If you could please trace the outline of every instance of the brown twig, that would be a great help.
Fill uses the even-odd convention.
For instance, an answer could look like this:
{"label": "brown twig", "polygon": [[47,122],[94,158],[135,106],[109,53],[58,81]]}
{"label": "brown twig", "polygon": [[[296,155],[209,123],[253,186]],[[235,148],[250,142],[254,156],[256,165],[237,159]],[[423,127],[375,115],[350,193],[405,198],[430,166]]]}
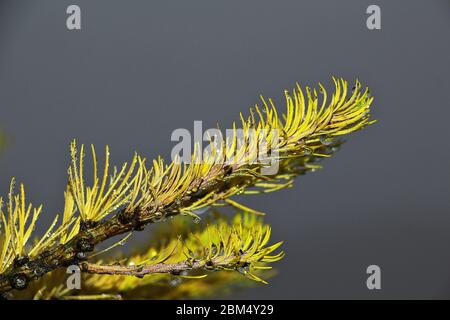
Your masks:
{"label": "brown twig", "polygon": [[186,271],[198,269],[205,267],[205,262],[196,262],[190,263],[187,261],[183,261],[178,263],[160,263],[152,265],[133,266],[113,265],[102,265],[86,262],[81,263],[80,267],[83,272],[94,274],[123,275],[141,277],[152,274],[161,273],[166,273],[177,274]]}

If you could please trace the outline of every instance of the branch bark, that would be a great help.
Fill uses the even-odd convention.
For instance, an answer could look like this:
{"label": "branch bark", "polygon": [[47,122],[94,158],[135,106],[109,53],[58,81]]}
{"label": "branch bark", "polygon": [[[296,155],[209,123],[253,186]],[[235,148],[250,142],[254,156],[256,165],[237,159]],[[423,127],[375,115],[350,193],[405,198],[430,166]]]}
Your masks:
{"label": "branch bark", "polygon": [[[38,279],[47,273],[59,268],[80,263],[85,260],[89,252],[94,250],[95,245],[115,236],[127,233],[131,231],[139,231],[143,230],[145,226],[161,219],[161,216],[166,217],[174,216],[180,214],[180,208],[187,207],[201,198],[210,192],[215,191],[219,200],[221,194],[226,192],[232,186],[252,185],[252,181],[238,176],[214,181],[204,181],[207,183],[202,184],[202,192],[191,192],[180,201],[174,201],[159,208],[148,209],[146,208],[138,208],[132,212],[120,211],[108,219],[98,222],[98,224],[80,232],[68,242],[57,246],[40,254],[32,259],[23,264],[13,263],[5,273],[0,276],[0,294],[5,293],[14,289],[22,290],[26,288],[29,282]],[[198,186],[191,186],[192,189],[198,189]],[[161,213],[157,218],[155,212]]]}
{"label": "branch bark", "polygon": [[[77,264],[86,259],[88,253],[93,251],[96,245],[112,237],[126,233],[135,230],[142,230],[146,224],[153,223],[154,213],[155,212],[143,209],[139,209],[132,213],[126,213],[134,219],[125,223],[122,218],[123,210],[114,216],[87,230],[81,231],[67,243],[58,245],[54,248],[44,252],[22,265],[15,263],[0,277],[0,293],[4,293],[16,289],[25,289],[28,283],[41,277],[45,274],[59,268]],[[179,212],[170,210],[169,207],[162,212],[167,217],[179,214]]]}
{"label": "branch bark", "polygon": [[122,275],[141,277],[152,274],[162,273],[166,273],[177,274],[181,272],[203,268],[205,266],[205,262],[193,262],[192,264],[187,261],[183,261],[178,263],[160,263],[152,265],[133,266],[111,265],[102,265],[86,262],[81,263],[80,266],[81,270],[88,273],[95,274]]}

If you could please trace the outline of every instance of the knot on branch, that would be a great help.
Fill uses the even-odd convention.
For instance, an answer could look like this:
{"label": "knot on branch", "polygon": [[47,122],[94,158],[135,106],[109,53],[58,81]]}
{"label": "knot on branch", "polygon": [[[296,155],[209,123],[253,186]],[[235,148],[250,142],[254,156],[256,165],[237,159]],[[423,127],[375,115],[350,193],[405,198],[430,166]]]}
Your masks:
{"label": "knot on branch", "polygon": [[17,274],[11,277],[10,281],[10,285],[15,289],[20,290],[22,290],[26,288],[28,284],[28,279],[26,275],[21,273],[19,274]]}

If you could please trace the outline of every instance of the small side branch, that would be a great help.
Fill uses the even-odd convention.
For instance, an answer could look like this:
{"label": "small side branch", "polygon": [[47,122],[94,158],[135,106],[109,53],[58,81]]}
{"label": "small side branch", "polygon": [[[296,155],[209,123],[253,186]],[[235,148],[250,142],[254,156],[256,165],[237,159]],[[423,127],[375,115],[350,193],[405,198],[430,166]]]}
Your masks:
{"label": "small side branch", "polygon": [[184,271],[199,269],[205,266],[205,262],[196,262],[190,263],[187,261],[183,261],[178,263],[162,263],[151,265],[132,266],[114,265],[102,265],[86,262],[81,263],[80,267],[83,272],[94,274],[123,275],[141,277],[148,275],[160,273],[165,273],[178,274]]}

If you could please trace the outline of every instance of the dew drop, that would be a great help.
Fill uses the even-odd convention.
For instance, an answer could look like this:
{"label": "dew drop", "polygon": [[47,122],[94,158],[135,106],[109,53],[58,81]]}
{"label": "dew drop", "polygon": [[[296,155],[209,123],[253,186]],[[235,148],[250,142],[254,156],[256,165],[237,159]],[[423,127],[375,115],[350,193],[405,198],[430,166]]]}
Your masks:
{"label": "dew drop", "polygon": [[327,146],[332,144],[333,143],[333,139],[331,137],[325,136],[320,136],[320,141],[323,145],[327,145]]}
{"label": "dew drop", "polygon": [[159,222],[163,220],[164,219],[164,215],[160,212],[155,212],[154,215],[153,219],[152,217],[152,222]]}
{"label": "dew drop", "polygon": [[312,154],[312,150],[309,148],[305,148],[304,151],[304,155],[311,155]]}
{"label": "dew drop", "polygon": [[336,147],[332,147],[331,150],[333,152],[337,152],[339,149],[339,147],[335,146]]}
{"label": "dew drop", "polygon": [[81,260],[83,260],[87,258],[87,254],[84,252],[78,252],[77,254],[77,258]]}

